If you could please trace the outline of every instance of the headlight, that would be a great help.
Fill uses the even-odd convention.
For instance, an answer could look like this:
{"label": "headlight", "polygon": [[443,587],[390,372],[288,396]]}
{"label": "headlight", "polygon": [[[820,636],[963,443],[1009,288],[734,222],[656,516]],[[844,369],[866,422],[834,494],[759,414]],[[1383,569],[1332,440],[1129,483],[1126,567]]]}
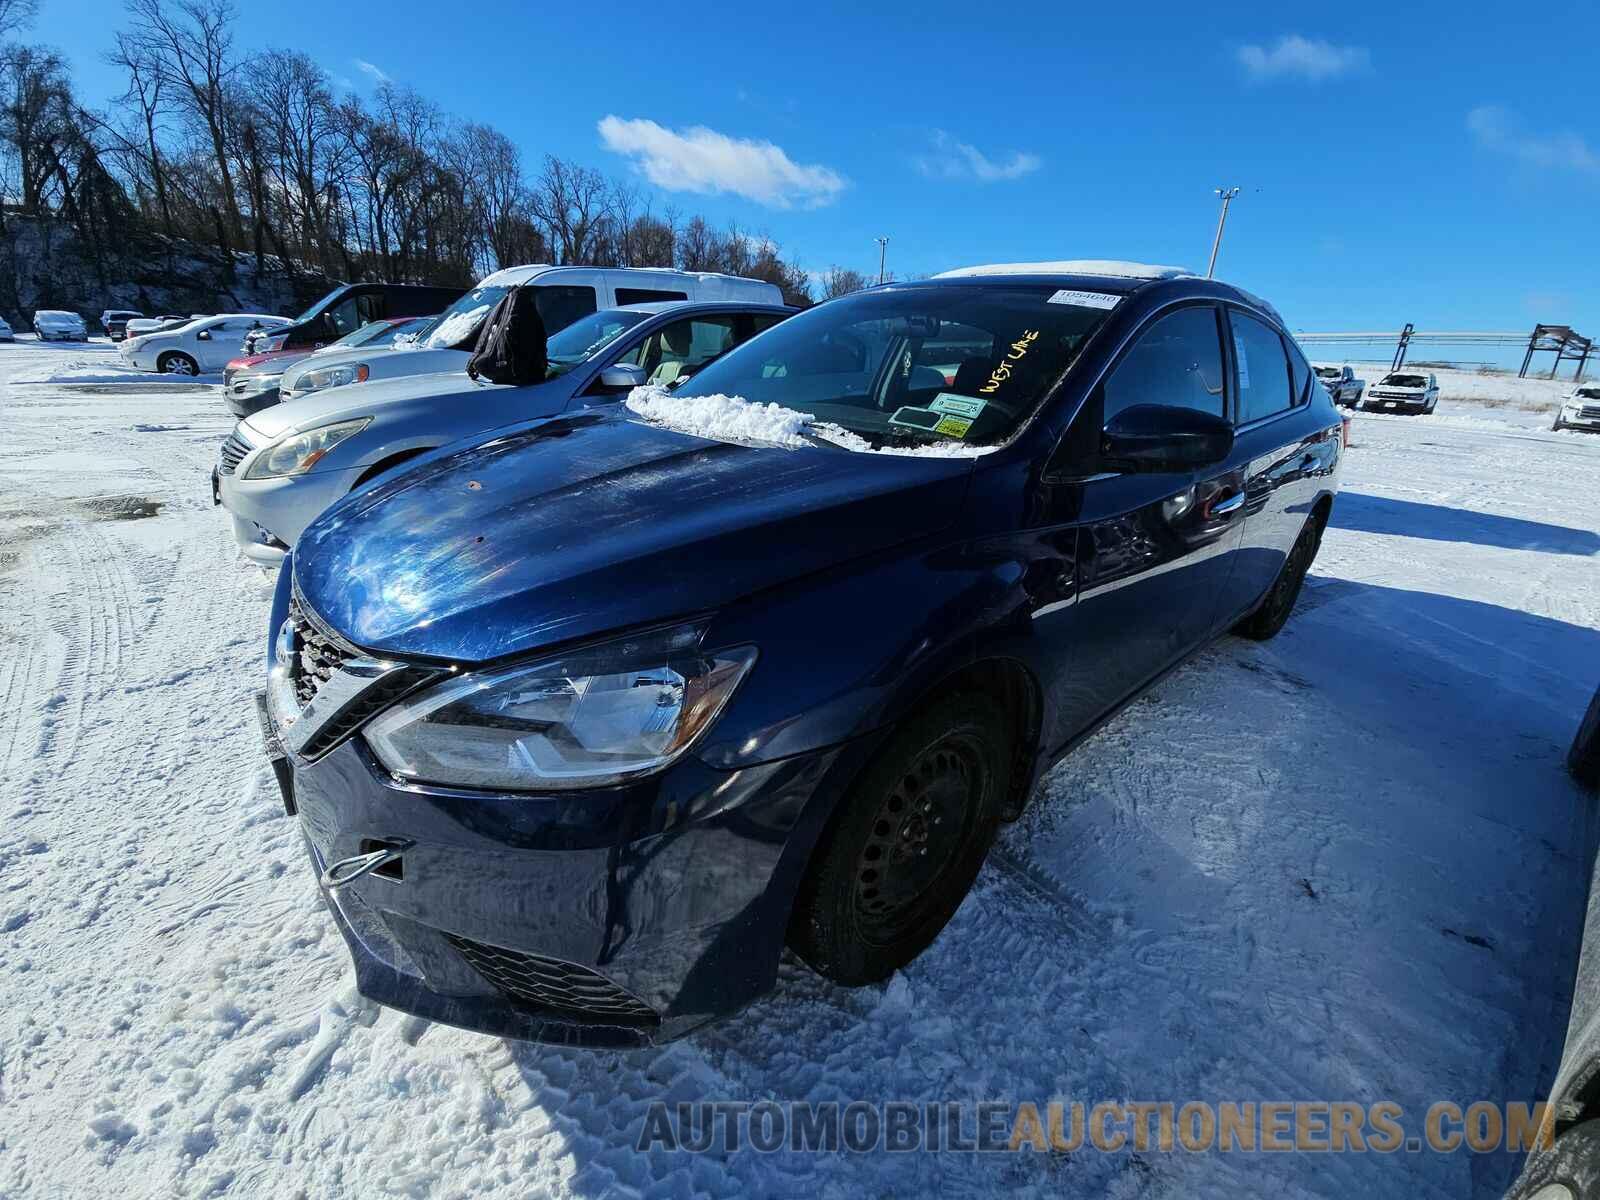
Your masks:
{"label": "headlight", "polygon": [[303,374],[296,389],[297,394],[367,381],[370,372],[367,364],[361,363],[312,370]]}
{"label": "headlight", "polygon": [[[255,353],[263,353],[282,349],[287,337],[286,333],[273,336],[264,336],[258,335],[255,339]],[[247,342],[250,340],[247,334]]]}
{"label": "headlight", "polygon": [[246,479],[260,479],[301,474],[308,471],[339,443],[362,430],[371,421],[370,416],[332,424],[283,439],[257,455],[245,473]]}
{"label": "headlight", "polygon": [[275,375],[256,375],[248,376],[232,388],[232,394],[239,398],[249,398],[277,388],[281,380],[281,374]]}
{"label": "headlight", "polygon": [[603,787],[660,770],[681,756],[717,717],[757,657],[753,646],[707,653],[699,651],[700,628],[680,627],[611,642],[514,669],[464,675],[440,684],[389,710],[369,725],[363,737],[386,769],[403,780],[491,790],[547,790]]}
{"label": "headlight", "polygon": [[127,352],[136,352],[142,348],[146,340],[142,337],[133,337],[131,338],[125,338],[122,349]]}

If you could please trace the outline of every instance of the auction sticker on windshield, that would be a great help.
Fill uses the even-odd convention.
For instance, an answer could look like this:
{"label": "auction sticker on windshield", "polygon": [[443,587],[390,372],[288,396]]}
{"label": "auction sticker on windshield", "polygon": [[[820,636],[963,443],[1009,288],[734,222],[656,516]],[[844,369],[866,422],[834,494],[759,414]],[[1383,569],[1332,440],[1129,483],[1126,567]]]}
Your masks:
{"label": "auction sticker on windshield", "polygon": [[1115,307],[1123,297],[1121,295],[1068,289],[1061,289],[1049,297],[1047,303],[1071,305],[1109,310]]}
{"label": "auction sticker on windshield", "polygon": [[976,419],[987,405],[985,401],[941,391],[928,406],[931,410],[944,414],[971,419]]}

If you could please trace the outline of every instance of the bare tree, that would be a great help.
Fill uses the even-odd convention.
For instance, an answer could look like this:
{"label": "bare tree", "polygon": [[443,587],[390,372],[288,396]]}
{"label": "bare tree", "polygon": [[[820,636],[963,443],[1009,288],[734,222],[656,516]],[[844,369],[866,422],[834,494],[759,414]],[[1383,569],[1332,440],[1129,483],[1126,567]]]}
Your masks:
{"label": "bare tree", "polygon": [[610,189],[605,177],[594,169],[546,155],[543,172],[531,191],[530,212],[544,228],[548,241],[562,264],[591,263],[609,211]]}
{"label": "bare tree", "polygon": [[830,267],[821,278],[822,299],[826,300],[861,290],[870,285],[864,273],[852,269],[835,266]]}
{"label": "bare tree", "polygon": [[131,0],[131,11],[136,25],[130,36],[139,40],[175,95],[180,96],[189,114],[201,125],[210,142],[226,215],[235,236],[243,228],[228,152],[229,82],[238,65],[232,54],[232,23],[236,14],[230,0]]}
{"label": "bare tree", "polygon": [[0,40],[9,39],[33,21],[38,12],[38,0],[0,0]]}
{"label": "bare tree", "polygon": [[130,106],[135,112],[143,142],[143,168],[147,173],[164,231],[173,234],[173,218],[168,196],[158,129],[162,107],[162,94],[166,80],[148,45],[126,33],[118,33],[115,49],[105,57],[110,65],[122,67],[128,76],[128,85],[118,102]]}

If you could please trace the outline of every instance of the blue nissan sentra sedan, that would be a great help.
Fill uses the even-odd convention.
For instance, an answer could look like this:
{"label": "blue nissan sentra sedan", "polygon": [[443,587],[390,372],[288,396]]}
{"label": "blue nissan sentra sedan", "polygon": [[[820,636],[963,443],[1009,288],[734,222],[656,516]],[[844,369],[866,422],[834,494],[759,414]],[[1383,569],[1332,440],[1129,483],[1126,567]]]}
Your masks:
{"label": "blue nissan sentra sedan", "polygon": [[803,312],[720,358],[684,385],[497,431],[478,444],[447,447],[331,508],[305,531],[282,572],[272,613],[263,715],[278,777],[368,997],[414,1014],[502,1036],[609,1046],[668,1040],[740,1008],[771,986],[785,944],[825,977],[852,986],[886,978],[936,938],[970,888],[1001,822],[1019,814],[1041,773],[1139,692],[1219,634],[1272,637],[1288,618],[1331,512],[1343,444],[1340,416],[1274,309],[1242,290],[1172,269],[1100,261],[989,266],[868,290]]}

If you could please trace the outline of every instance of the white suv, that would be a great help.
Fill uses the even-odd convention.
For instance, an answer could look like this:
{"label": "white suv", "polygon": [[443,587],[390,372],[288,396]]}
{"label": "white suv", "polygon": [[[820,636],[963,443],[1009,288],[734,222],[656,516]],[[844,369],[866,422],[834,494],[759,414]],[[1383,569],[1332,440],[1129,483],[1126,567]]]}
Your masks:
{"label": "white suv", "polygon": [[1404,409],[1423,414],[1432,414],[1439,399],[1439,387],[1435,375],[1402,370],[1390,373],[1369,387],[1359,407],[1368,411],[1381,409],[1396,410]]}
{"label": "white suv", "polygon": [[508,268],[490,275],[450,307],[416,337],[376,351],[354,351],[314,357],[285,370],[280,386],[280,398],[285,401],[327,388],[416,375],[463,371],[485,315],[513,286],[537,286],[537,307],[549,336],[600,310],[640,304],[685,301],[782,305],[782,293],[775,285],[757,280],[710,273],[685,272],[667,269],[558,267],[537,265]]}
{"label": "white suv", "polygon": [[225,314],[193,320],[174,329],[132,336],[121,343],[120,354],[125,363],[140,369],[185,376],[220,373],[231,359],[238,357],[245,336],[253,328],[287,326],[289,318],[263,314]]}
{"label": "white suv", "polygon": [[1555,431],[1570,428],[1600,431],[1600,384],[1583,384],[1576,387],[1563,399],[1552,427]]}

